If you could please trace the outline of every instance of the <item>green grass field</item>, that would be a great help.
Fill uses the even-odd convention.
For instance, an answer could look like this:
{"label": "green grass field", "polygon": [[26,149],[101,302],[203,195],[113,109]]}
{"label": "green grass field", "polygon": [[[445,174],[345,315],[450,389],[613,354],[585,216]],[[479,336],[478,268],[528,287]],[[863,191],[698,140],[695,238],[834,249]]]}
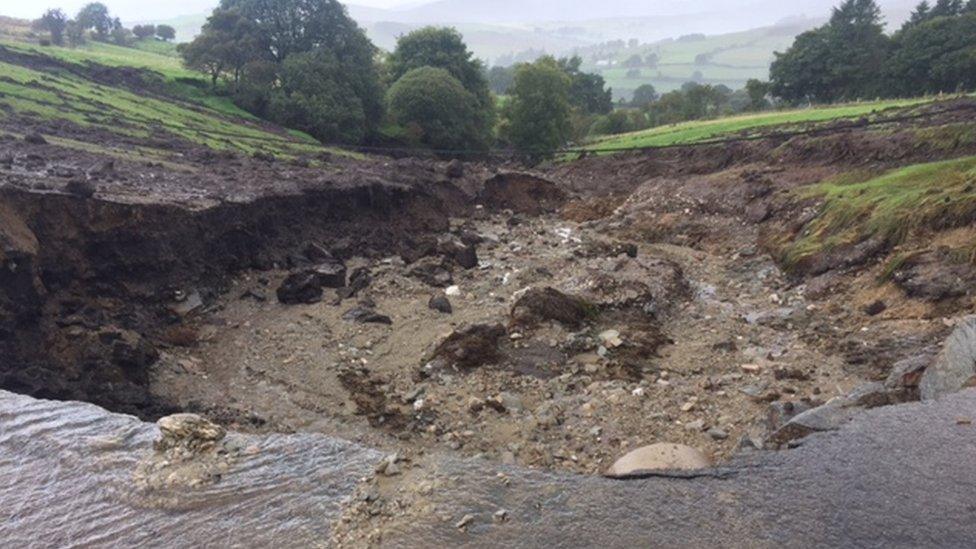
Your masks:
{"label": "green grass field", "polygon": [[889,246],[896,246],[916,231],[927,229],[948,229],[970,224],[976,213],[976,156],[959,159],[913,165],[873,176],[855,172],[798,190],[799,198],[816,198],[824,202],[817,217],[805,226],[799,238],[784,245],[781,259],[785,265],[796,265],[808,257],[831,249],[878,238]]}
{"label": "green grass field", "polygon": [[[194,143],[219,150],[234,150],[250,154],[260,150],[287,157],[326,150],[311,137],[262,122],[237,107],[226,97],[212,92],[208,81],[203,75],[184,69],[179,58],[169,54],[173,46],[160,42],[144,42],[145,49],[127,48],[93,42],[78,48],[44,47],[21,41],[0,39],[0,47],[37,57],[37,63],[0,62],[0,104],[9,107],[7,111],[0,109],[0,119],[12,113],[48,119],[64,119],[83,127],[96,128],[121,136],[140,139],[157,136],[161,130]],[[132,68],[144,71],[145,90],[133,90],[129,82],[115,84],[96,81],[87,76],[92,65],[119,68]],[[42,61],[46,57],[69,64],[66,68]]]}
{"label": "green grass field", "polygon": [[689,144],[775,126],[857,118],[874,114],[890,109],[911,106],[931,101],[932,99],[916,98],[837,105],[824,107],[764,112],[707,120],[686,122],[667,126],[662,126],[637,132],[606,137],[585,145],[586,149],[598,152],[611,150]]}
{"label": "green grass field", "polygon": [[[808,22],[760,28],[734,33],[707,36],[702,39],[666,40],[633,48],[622,48],[609,57],[614,66],[600,66],[590,60],[587,48],[583,48],[584,70],[599,72],[614,91],[615,98],[630,98],[636,88],[643,84],[652,84],[660,94],[680,88],[685,83],[692,80],[696,73],[700,73],[699,82],[704,84],[725,85],[733,89],[742,88],[748,79],[755,78],[763,80],[768,79],[768,67],[774,59],[774,52],[786,50],[791,46],[796,35],[815,25],[816,19]],[[649,54],[656,54],[660,60],[656,67],[640,67],[641,74],[636,77],[627,77],[628,69],[623,64],[634,54],[646,59]]]}

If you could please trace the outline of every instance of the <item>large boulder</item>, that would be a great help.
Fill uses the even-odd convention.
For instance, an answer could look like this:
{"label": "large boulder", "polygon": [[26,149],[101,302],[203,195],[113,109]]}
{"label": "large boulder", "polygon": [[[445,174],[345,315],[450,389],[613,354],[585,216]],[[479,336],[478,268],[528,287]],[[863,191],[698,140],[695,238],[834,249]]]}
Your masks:
{"label": "large boulder", "polygon": [[940,398],[968,387],[976,387],[976,317],[970,317],[959,325],[946,341],[942,350],[932,365],[925,372],[921,379],[919,386],[920,395],[923,400],[928,400]]}
{"label": "large boulder", "polygon": [[456,330],[436,347],[426,362],[428,369],[469,369],[488,364],[496,363],[502,356],[499,346],[499,341],[506,333],[505,327],[500,324],[476,324]]}
{"label": "large boulder", "polygon": [[522,327],[532,327],[539,323],[547,321],[555,321],[571,328],[578,328],[595,315],[596,308],[581,298],[568,295],[548,286],[547,288],[534,288],[525,293],[515,304],[511,312],[512,325]]}
{"label": "large boulder", "polygon": [[624,478],[654,471],[679,470],[696,470],[710,467],[711,463],[705,455],[695,448],[678,444],[664,443],[658,443],[633,450],[620,458],[606,471],[605,475],[612,478]]}
{"label": "large boulder", "polygon": [[300,304],[309,304],[321,301],[323,294],[323,290],[321,280],[315,273],[309,272],[300,272],[289,275],[282,283],[276,292],[279,302],[289,305]]}

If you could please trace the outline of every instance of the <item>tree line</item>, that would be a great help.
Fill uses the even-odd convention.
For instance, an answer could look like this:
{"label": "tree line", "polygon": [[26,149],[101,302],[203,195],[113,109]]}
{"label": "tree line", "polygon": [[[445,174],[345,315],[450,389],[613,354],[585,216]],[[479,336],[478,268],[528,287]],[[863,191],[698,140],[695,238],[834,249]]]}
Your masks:
{"label": "tree line", "polygon": [[207,20],[199,36],[178,48],[187,66],[208,74],[213,88],[230,93],[236,104],[256,115],[308,133],[323,141],[337,143],[419,147],[433,150],[478,153],[493,147],[513,146],[527,154],[545,156],[573,138],[574,118],[607,114],[613,110],[612,94],[601,77],[581,71],[579,58],[543,58],[511,68],[503,101],[492,91],[486,66],[475,58],[456,29],[426,26],[401,37],[389,55],[376,48],[337,0],[223,0]]}
{"label": "tree line", "polygon": [[874,0],[846,0],[833,10],[830,19],[825,25],[799,35],[787,52],[777,53],[770,70],[771,93],[789,103],[831,102],[862,99],[970,91],[976,88],[976,0],[939,0],[933,5],[926,1],[921,2],[904,25],[891,35],[886,35],[880,8]]}
{"label": "tree line", "polygon": [[83,44],[89,39],[128,47],[135,40],[144,40],[152,38],[167,41],[175,39],[175,29],[168,25],[137,25],[130,29],[125,28],[118,17],[113,17],[105,5],[97,1],[84,5],[72,20],[62,9],[49,9],[38,19],[33,22],[33,28],[38,31],[48,33],[51,43],[60,46],[69,45],[75,47]]}

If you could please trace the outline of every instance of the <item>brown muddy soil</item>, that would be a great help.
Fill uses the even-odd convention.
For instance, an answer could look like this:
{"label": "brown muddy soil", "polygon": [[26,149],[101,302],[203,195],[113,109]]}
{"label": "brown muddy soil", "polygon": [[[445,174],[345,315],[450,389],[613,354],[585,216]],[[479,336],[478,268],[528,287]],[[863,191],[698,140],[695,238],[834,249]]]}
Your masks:
{"label": "brown muddy soil", "polygon": [[761,447],[777,420],[768,415],[786,406],[815,406],[887,375],[894,362],[922,354],[945,338],[954,317],[974,310],[972,291],[933,293],[905,291],[906,284],[926,278],[940,259],[933,253],[908,266],[906,281],[879,283],[877,257],[813,276],[787,276],[761,246],[761,231],[812,206],[790,202],[788,191],[855,168],[871,170],[974,153],[976,142],[916,139],[921,129],[945,130],[969,122],[972,101],[916,121],[822,135],[594,158],[530,173],[477,164],[323,157],[313,165],[202,152],[149,164],[10,137],[0,142],[0,387],[43,397],[84,400],[150,418],[175,410],[196,411],[239,431],[322,432],[409,457],[446,452],[535,467],[599,474],[626,451],[655,442],[688,443],[718,462],[744,449]]}

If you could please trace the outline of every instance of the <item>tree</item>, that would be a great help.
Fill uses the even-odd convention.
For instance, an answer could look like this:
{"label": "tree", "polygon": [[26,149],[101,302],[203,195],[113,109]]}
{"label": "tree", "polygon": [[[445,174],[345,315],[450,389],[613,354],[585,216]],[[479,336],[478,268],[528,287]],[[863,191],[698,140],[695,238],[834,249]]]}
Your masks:
{"label": "tree", "polygon": [[[255,114],[269,116],[287,125],[305,130],[322,139],[347,142],[365,139],[373,135],[382,120],[384,107],[383,92],[375,57],[377,50],[337,0],[221,0],[219,11],[236,13],[249,24],[251,37],[260,44],[257,59],[266,59],[279,66],[279,77],[270,82],[266,101],[249,101],[253,104],[266,103],[268,111]],[[227,52],[215,51],[226,38],[225,34],[223,38],[212,38],[217,42],[204,49],[210,62],[219,59],[223,61],[220,71],[231,70]],[[322,78],[321,89],[316,88],[315,78]]]}
{"label": "tree", "polygon": [[624,110],[617,110],[604,116],[600,116],[593,124],[590,131],[591,135],[612,135],[630,132],[636,129],[634,122],[629,113]]}
{"label": "tree", "polygon": [[213,33],[203,32],[190,43],[178,45],[177,49],[181,56],[186,67],[205,73],[211,78],[211,87],[216,88],[218,80],[226,68],[226,61],[223,56],[224,46],[220,36]]}
{"label": "tree", "polygon": [[631,105],[637,107],[643,107],[657,100],[658,96],[657,92],[653,85],[649,84],[642,84],[635,90],[631,101]]}
{"label": "tree", "polygon": [[516,71],[515,80],[511,91],[512,99],[507,108],[508,138],[517,149],[531,158],[538,159],[550,156],[566,142],[572,130],[570,119],[570,99],[571,79],[553,57],[542,57],[533,63],[520,65]]}
{"label": "tree", "polygon": [[110,32],[111,42],[120,46],[129,46],[132,38],[132,33],[130,30],[125,28],[120,24],[113,24],[113,28]]}
{"label": "tree", "polygon": [[623,66],[629,68],[640,68],[644,66],[644,60],[639,54],[634,54],[627,59],[623,62]]}
{"label": "tree", "polygon": [[175,39],[176,33],[175,29],[171,26],[162,24],[156,26],[156,36],[164,41],[170,41]]}
{"label": "tree", "polygon": [[487,73],[487,79],[490,90],[499,95],[503,95],[507,94],[509,89],[514,81],[515,68],[511,67],[493,66]]}
{"label": "tree", "polygon": [[155,36],[156,32],[156,26],[151,24],[145,25],[136,25],[132,28],[132,32],[135,37],[140,40],[144,40],[149,38]]}
{"label": "tree", "polygon": [[482,106],[476,97],[465,88],[461,82],[445,69],[427,66],[411,70],[398,80],[390,89],[387,96],[388,112],[393,122],[406,129],[418,143],[434,149],[449,150],[483,150],[487,148],[491,135],[491,129],[482,111]]}
{"label": "tree", "polygon": [[50,33],[52,43],[59,46],[64,44],[64,38],[68,23],[68,19],[65,13],[60,9],[48,9],[40,18],[33,23],[33,27],[38,30]]}
{"label": "tree", "polygon": [[613,103],[612,90],[605,87],[605,81],[602,76],[581,71],[582,60],[579,56],[561,59],[556,63],[566,74],[570,79],[570,103],[585,114],[607,114],[613,110]]}
{"label": "tree", "polygon": [[180,50],[188,67],[210,74],[214,87],[221,73],[228,73],[236,86],[240,81],[243,69],[248,63],[269,57],[266,44],[252,22],[241,16],[237,10],[217,8],[208,18],[199,35],[190,43]]}
{"label": "tree", "polygon": [[755,111],[763,110],[769,107],[769,102],[766,97],[769,95],[771,86],[768,82],[764,82],[757,79],[749,79],[746,84],[745,89],[749,99],[747,109]]}
{"label": "tree", "polygon": [[75,20],[71,20],[67,22],[66,29],[66,35],[69,46],[76,47],[86,43],[85,35],[86,29],[83,27]]}
{"label": "tree", "polygon": [[414,31],[400,38],[395,49],[389,58],[389,67],[392,81],[396,81],[412,70],[427,66],[444,69],[461,83],[467,91],[476,97],[484,110],[493,110],[493,104],[481,62],[473,58],[473,54],[469,51],[457,29],[441,27],[426,27]]}
{"label": "tree", "polygon": [[932,9],[930,13],[930,18],[941,17],[953,17],[959,15],[963,12],[963,0],[937,0],[936,4]]}
{"label": "tree", "polygon": [[826,25],[799,35],[792,46],[784,53],[777,53],[770,70],[773,95],[794,103],[808,100],[829,101],[877,96],[883,92],[882,71],[890,44],[883,32],[880,10],[874,0],[846,0],[834,10],[830,20]]}
{"label": "tree", "polygon": [[[370,111],[373,107],[366,102],[381,99],[378,78],[356,78],[355,74],[349,74],[348,66],[333,51],[322,48],[309,52],[292,54],[281,64],[280,75],[281,86],[272,92],[268,109],[272,119],[286,126],[304,131],[325,142],[355,143],[362,142],[371,130]],[[375,89],[365,91],[362,87],[375,85]]]}
{"label": "tree", "polygon": [[904,29],[923,23],[931,18],[931,6],[927,0],[924,0],[919,3],[911,14],[909,19],[902,28]]}
{"label": "tree", "polygon": [[321,48],[334,52],[337,58],[366,65],[371,65],[375,49],[358,25],[349,17],[344,6],[336,0],[221,0],[220,9],[235,9],[245,18],[253,22],[266,41],[269,52],[278,63],[283,62],[289,55],[308,52]]}
{"label": "tree", "polygon": [[85,30],[93,30],[99,40],[106,40],[113,27],[113,21],[109,14],[109,9],[103,4],[98,2],[94,2],[86,5],[80,10],[76,17],[78,24]]}
{"label": "tree", "polygon": [[976,13],[976,0],[969,0],[969,1],[963,9],[963,13]]}
{"label": "tree", "polygon": [[967,14],[962,16],[935,18],[899,32],[895,39],[894,50],[887,65],[888,71],[887,80],[889,88],[899,95],[915,95],[976,89],[976,14]]}

